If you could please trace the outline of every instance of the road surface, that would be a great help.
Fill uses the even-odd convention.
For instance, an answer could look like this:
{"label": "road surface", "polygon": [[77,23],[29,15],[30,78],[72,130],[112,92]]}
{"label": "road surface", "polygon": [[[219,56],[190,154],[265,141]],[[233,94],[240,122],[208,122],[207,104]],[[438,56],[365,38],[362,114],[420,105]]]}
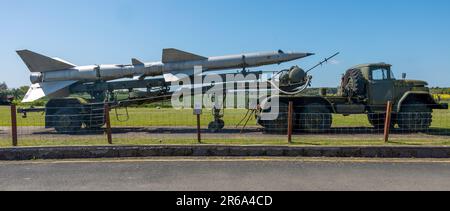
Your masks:
{"label": "road surface", "polygon": [[0,190],[139,190],[214,191],[218,190],[239,191],[277,191],[284,190],[293,191],[355,190],[450,190],[450,160],[390,160],[380,159],[374,160],[354,159],[284,158],[155,158],[153,159],[96,160],[42,161],[10,162],[0,162]]}

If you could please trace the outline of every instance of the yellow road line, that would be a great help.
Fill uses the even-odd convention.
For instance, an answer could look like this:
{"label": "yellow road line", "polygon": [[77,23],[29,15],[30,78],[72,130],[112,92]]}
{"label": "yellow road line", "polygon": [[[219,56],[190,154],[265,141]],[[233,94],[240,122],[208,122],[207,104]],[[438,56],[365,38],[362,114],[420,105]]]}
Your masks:
{"label": "yellow road line", "polygon": [[367,158],[297,158],[267,157],[248,158],[248,157],[237,158],[215,157],[188,158],[182,157],[180,158],[154,158],[132,159],[110,159],[68,160],[49,160],[27,161],[14,161],[0,162],[0,165],[37,164],[78,164],[101,163],[135,163],[158,162],[304,162],[327,163],[413,163],[435,163],[450,164],[450,159],[385,159],[375,158],[371,159]]}

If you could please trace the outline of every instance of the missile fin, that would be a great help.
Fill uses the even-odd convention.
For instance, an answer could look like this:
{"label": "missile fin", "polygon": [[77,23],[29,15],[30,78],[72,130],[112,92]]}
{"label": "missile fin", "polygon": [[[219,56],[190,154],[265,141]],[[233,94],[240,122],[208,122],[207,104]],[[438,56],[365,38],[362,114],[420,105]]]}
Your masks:
{"label": "missile fin", "polygon": [[177,49],[170,48],[168,49],[163,49],[163,53],[162,60],[163,63],[171,63],[180,62],[193,61],[204,60],[208,59],[208,58],[194,54],[182,51]]}
{"label": "missile fin", "polygon": [[166,82],[176,82],[194,75],[194,70],[180,70],[182,71],[170,72],[165,72],[163,75],[164,78]]}
{"label": "missile fin", "polygon": [[135,66],[144,65],[144,63],[139,60],[135,58],[132,58],[132,65]]}
{"label": "missile fin", "polygon": [[59,70],[68,69],[75,67],[76,66],[72,64],[60,59],[56,59],[45,56],[28,50],[21,50],[16,52],[18,53],[18,54],[27,66],[31,72],[46,72]]}
{"label": "missile fin", "polygon": [[142,74],[141,75],[137,75],[133,76],[133,80],[144,80],[146,76]]}
{"label": "missile fin", "polygon": [[182,78],[178,77],[175,75],[171,73],[168,73],[163,75],[166,82],[174,82],[182,80],[180,79]]}
{"label": "missile fin", "polygon": [[78,81],[61,81],[57,82],[46,82],[34,84],[32,85],[26,94],[22,102],[25,103],[33,102],[37,100],[47,96],[52,97],[65,97],[69,95],[70,94],[68,88],[71,85],[76,83]]}

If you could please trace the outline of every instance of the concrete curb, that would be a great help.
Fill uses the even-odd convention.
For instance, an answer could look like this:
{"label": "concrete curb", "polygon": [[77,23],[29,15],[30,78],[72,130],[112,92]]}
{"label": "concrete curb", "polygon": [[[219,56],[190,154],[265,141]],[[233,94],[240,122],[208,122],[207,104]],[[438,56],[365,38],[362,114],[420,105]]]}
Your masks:
{"label": "concrete curb", "polygon": [[202,146],[88,146],[66,147],[34,147],[4,148],[0,149],[0,160],[21,160],[44,159],[69,159],[92,158],[114,158],[137,157],[175,156],[251,156],[306,157],[349,157],[372,158],[450,158],[450,147],[408,147],[404,146],[392,147],[320,147],[308,146],[300,147],[278,146],[227,146],[206,145]]}

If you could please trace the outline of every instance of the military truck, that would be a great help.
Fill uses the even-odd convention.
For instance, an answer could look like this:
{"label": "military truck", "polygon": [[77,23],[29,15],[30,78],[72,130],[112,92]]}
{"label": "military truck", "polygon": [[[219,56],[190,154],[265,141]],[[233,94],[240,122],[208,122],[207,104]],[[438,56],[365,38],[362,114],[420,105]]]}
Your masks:
{"label": "military truck", "polygon": [[426,130],[431,126],[433,109],[448,109],[448,104],[441,104],[434,99],[430,93],[427,82],[416,80],[406,80],[406,74],[403,74],[403,79],[397,80],[395,77],[390,64],[382,63],[361,64],[351,68],[343,75],[341,84],[337,96],[327,96],[326,90],[322,90],[320,95],[314,96],[290,95],[282,95],[272,96],[264,102],[274,102],[275,99],[279,100],[279,116],[274,120],[263,120],[262,115],[269,112],[273,109],[262,102],[261,108],[257,116],[257,120],[259,125],[263,126],[268,133],[283,133],[287,131],[288,123],[288,104],[291,100],[294,106],[294,110],[292,118],[294,123],[294,129],[309,132],[317,132],[326,131],[330,129],[332,125],[332,114],[341,114],[346,116],[356,114],[366,114],[370,123],[376,128],[382,128],[385,123],[387,102],[391,101],[394,105],[391,125],[396,125],[403,130],[416,132]]}

